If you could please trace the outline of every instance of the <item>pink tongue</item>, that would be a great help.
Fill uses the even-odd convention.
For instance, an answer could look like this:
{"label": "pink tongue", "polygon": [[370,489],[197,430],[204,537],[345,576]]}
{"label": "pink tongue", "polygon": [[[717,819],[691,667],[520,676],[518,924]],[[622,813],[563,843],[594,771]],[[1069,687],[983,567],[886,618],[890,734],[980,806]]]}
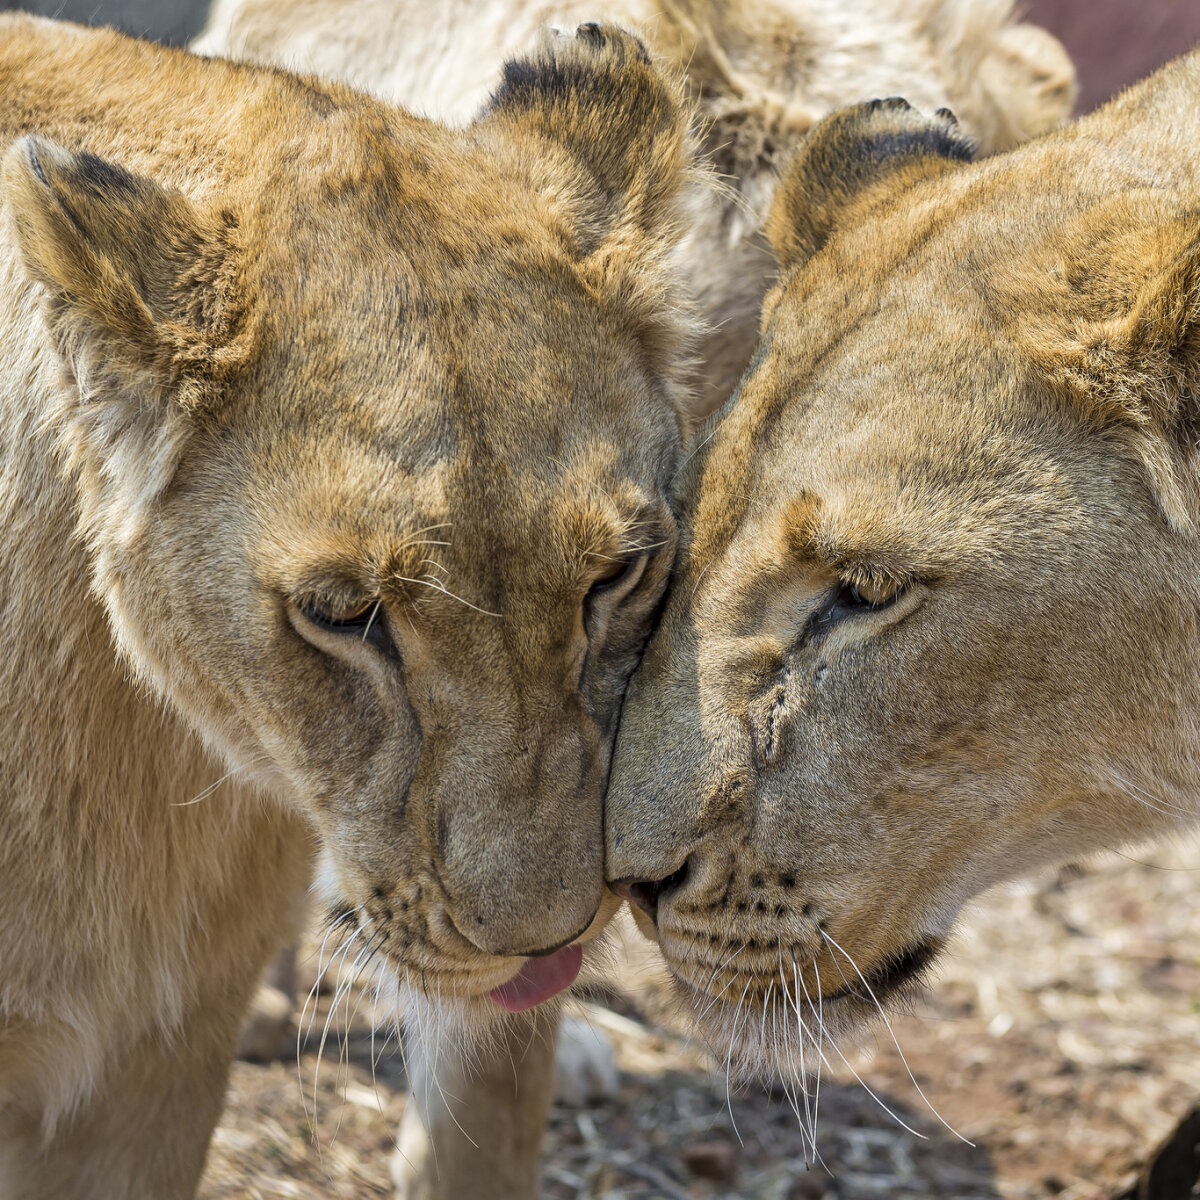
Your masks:
{"label": "pink tongue", "polygon": [[506,983],[488,992],[489,996],[499,1007],[512,1012],[525,1011],[566,989],[575,979],[580,969],[582,960],[582,945],[571,944],[547,956],[527,959],[515,976]]}

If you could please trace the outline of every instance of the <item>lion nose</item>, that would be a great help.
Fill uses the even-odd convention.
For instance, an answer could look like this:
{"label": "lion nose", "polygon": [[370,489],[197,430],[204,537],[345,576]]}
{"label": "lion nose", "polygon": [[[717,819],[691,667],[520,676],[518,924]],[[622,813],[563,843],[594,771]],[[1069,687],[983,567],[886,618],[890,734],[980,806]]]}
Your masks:
{"label": "lion nose", "polygon": [[683,886],[688,876],[688,863],[686,859],[679,868],[667,877],[659,880],[648,880],[626,879],[608,884],[612,891],[643,909],[655,922],[660,901]]}
{"label": "lion nose", "polygon": [[578,941],[588,930],[595,919],[597,907],[591,917],[570,934],[551,943],[546,943],[539,939],[530,941],[507,937],[498,941],[480,934],[469,935],[463,930],[459,930],[476,948],[492,956],[541,958],[551,956],[566,946]]}

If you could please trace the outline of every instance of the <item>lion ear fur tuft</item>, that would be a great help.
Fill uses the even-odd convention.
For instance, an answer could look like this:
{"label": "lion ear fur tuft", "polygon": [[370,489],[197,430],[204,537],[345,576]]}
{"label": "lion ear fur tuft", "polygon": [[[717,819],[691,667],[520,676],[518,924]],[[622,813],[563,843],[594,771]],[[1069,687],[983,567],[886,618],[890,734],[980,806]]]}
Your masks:
{"label": "lion ear fur tuft", "polygon": [[1167,521],[1180,532],[1200,529],[1200,214],[1192,198],[1158,188],[1121,193],[1089,208],[1007,286],[1014,299],[1006,307],[1016,313],[1010,333],[1037,370],[1079,415],[1131,446],[1141,458]]}
{"label": "lion ear fur tuft", "polygon": [[783,271],[796,268],[822,248],[834,230],[851,219],[852,214],[886,189],[889,193],[974,160],[974,143],[962,132],[953,114],[943,108],[928,118],[897,97],[843,108],[816,124],[801,145],[782,179],[767,224],[767,233]]}
{"label": "lion ear fur tuft", "polygon": [[244,366],[253,336],[235,299],[238,256],[231,250],[237,222],[224,209],[204,214],[181,194],[115,164],[36,136],[17,140],[3,160],[4,198],[13,218],[21,259],[29,278],[44,288],[42,314],[60,361],[74,386],[53,390],[44,417],[56,434],[65,462],[81,482],[80,532],[92,539],[113,512],[121,513],[126,531],[136,527],[149,502],[169,484],[194,427],[196,415],[214,405],[229,374]]}
{"label": "lion ear fur tuft", "polygon": [[480,123],[500,123],[508,134],[534,141],[525,164],[544,190],[566,197],[584,255],[593,252],[600,243],[625,232],[638,236],[659,236],[677,223],[676,207],[683,183],[694,168],[693,112],[678,81],[657,68],[639,38],[614,26],[587,23],[568,35],[549,33],[535,55],[506,62],[501,81]]}

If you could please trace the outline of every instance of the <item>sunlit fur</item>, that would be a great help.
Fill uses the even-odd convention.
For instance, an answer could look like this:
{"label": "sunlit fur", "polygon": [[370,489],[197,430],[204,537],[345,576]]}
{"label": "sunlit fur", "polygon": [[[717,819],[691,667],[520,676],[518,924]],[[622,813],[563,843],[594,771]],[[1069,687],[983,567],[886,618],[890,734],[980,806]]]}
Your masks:
{"label": "sunlit fur", "polygon": [[460,124],[472,119],[495,85],[503,59],[534,44],[543,23],[572,28],[579,21],[609,19],[637,28],[659,55],[683,72],[704,120],[704,143],[726,186],[695,188],[689,199],[689,224],[677,258],[707,321],[695,380],[698,408],[707,413],[728,395],[752,352],[762,297],[777,266],[761,233],[781,167],[812,124],[834,107],[877,96],[903,95],[922,107],[951,106],[985,152],[1005,149],[1067,120],[1074,97],[1074,72],[1062,47],[1045,31],[1013,19],[1011,0],[360,0],[351,6],[332,0],[218,0],[197,46],[207,53],[233,54],[346,79],[415,109]]}
{"label": "sunlit fur", "polygon": [[[565,33],[513,65],[477,123],[452,131],[337,85],[193,56],[105,33],[11,14],[0,19],[0,129],[6,149],[0,227],[4,647],[0,667],[0,1192],[9,1197],[177,1198],[192,1194],[218,1110],[237,1026],[255,978],[296,908],[315,830],[328,850],[339,914],[351,914],[360,939],[429,999],[485,1019],[499,1012],[484,995],[538,951],[600,926],[616,904],[603,891],[600,805],[619,700],[666,582],[675,535],[664,493],[678,455],[691,320],[668,259],[692,162],[689,106],[634,38],[599,26]],[[313,605],[353,612],[366,601],[388,638],[371,642],[314,624]],[[584,599],[614,563],[650,555],[627,588]]]}
{"label": "sunlit fur", "polygon": [[901,995],[936,954],[965,900],[993,884],[1062,858],[1153,836],[1200,815],[1200,602],[1198,410],[1200,391],[1200,55],[1180,60],[1085,121],[1006,155],[978,162],[951,115],[924,116],[900,102],[854,106],[819,124],[782,183],[769,228],[786,272],[766,302],[762,343],[736,397],[702,433],[676,481],[682,548],[664,615],[628,691],[606,804],[607,868],[613,880],[662,881],[655,927],[646,920],[711,1038],[768,1072],[813,1053],[813,1039],[783,1039],[784,1007],[800,1008],[794,1028],[847,1030]]}

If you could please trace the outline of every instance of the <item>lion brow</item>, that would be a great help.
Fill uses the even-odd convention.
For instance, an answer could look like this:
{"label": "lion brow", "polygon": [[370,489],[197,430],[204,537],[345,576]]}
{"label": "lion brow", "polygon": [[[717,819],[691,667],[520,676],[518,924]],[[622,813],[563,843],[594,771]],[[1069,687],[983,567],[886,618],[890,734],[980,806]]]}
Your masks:
{"label": "lion brow", "polygon": [[814,562],[845,581],[876,586],[903,587],[925,577],[926,573],[913,557],[894,546],[874,546],[863,543],[854,544],[827,536],[813,538],[797,549],[801,558],[809,562]]}
{"label": "lion brow", "polygon": [[821,499],[809,492],[802,492],[791,504],[787,515],[786,540],[790,556],[801,561],[815,564],[844,579],[881,586],[905,586],[926,574],[921,555],[911,548],[898,545],[894,534],[873,536],[869,530],[852,531],[835,527],[831,513]]}

